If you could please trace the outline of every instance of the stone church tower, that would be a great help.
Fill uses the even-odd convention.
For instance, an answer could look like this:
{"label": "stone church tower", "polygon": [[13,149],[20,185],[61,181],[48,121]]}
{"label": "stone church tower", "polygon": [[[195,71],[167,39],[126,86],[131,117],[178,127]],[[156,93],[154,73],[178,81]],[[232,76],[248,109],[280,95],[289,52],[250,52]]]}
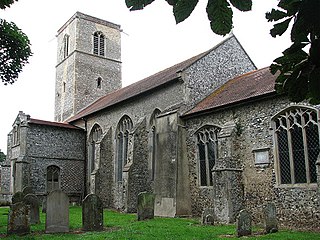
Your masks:
{"label": "stone church tower", "polygon": [[57,34],[58,44],[55,92],[55,109],[54,120],[62,122],[69,118],[82,109],[99,98],[115,90],[121,88],[121,31],[119,25],[78,12],[77,12],[59,29]]}

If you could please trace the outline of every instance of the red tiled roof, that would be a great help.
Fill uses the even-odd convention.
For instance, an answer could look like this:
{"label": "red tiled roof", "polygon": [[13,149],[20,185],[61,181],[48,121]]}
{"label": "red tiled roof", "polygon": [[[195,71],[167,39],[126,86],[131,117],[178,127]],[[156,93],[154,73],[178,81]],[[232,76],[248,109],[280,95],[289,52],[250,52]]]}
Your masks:
{"label": "red tiled roof", "polygon": [[29,123],[33,124],[44,125],[58,127],[73,129],[82,129],[67,123],[57,122],[46,121],[37,119],[30,118]]}
{"label": "red tiled roof", "polygon": [[275,93],[274,87],[276,76],[271,74],[268,67],[262,69],[256,70],[242,75],[230,80],[223,85],[199,103],[192,109],[182,116],[187,116],[214,109],[232,104],[234,104],[255,98],[261,96],[268,94]]}
{"label": "red tiled roof", "polygon": [[100,98],[96,101],[87,107],[80,111],[74,116],[68,119],[67,122],[71,122],[99,111],[106,108],[134,97],[147,92],[165,84],[178,79],[180,72],[200,59],[210,52],[212,49],[209,50],[191,58],[159,72],[139,81],[109,94]]}

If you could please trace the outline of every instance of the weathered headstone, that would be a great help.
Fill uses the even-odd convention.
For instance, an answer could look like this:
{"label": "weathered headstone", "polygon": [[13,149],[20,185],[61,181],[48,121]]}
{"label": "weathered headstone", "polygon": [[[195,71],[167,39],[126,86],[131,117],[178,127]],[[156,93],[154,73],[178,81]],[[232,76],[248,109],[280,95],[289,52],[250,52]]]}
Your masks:
{"label": "weathered headstone", "polygon": [[47,198],[47,196],[45,196],[42,201],[42,213],[46,213]]}
{"label": "weathered headstone", "polygon": [[205,225],[214,225],[214,209],[212,208],[205,208],[202,213],[202,221],[201,223]]}
{"label": "weathered headstone", "polygon": [[68,196],[59,189],[57,190],[51,191],[47,197],[46,212],[46,223],[45,232],[48,233],[56,233],[69,232],[69,200]]}
{"label": "weathered headstone", "polygon": [[34,194],[34,192],[31,187],[27,187],[29,186],[25,187],[24,187],[22,191],[24,195],[30,194]]}
{"label": "weathered headstone", "polygon": [[237,235],[238,237],[247,236],[252,234],[252,219],[251,214],[246,210],[244,209],[240,211],[238,216],[236,225],[237,227]]}
{"label": "weathered headstone", "polygon": [[30,233],[30,227],[29,216],[30,210],[29,206],[22,202],[17,202],[19,203],[12,204],[9,211],[8,218],[7,233],[10,234],[26,234]]}
{"label": "weathered headstone", "polygon": [[24,197],[23,201],[25,204],[30,206],[30,224],[36,224],[40,223],[39,205],[39,201],[37,196],[33,194],[28,194]]}
{"label": "weathered headstone", "polygon": [[97,195],[93,194],[88,194],[82,203],[82,216],[83,230],[88,231],[99,231],[103,230],[103,208],[102,203],[100,199]]}
{"label": "weathered headstone", "polygon": [[265,232],[268,233],[273,233],[278,231],[278,224],[276,216],[276,207],[274,203],[268,203],[265,207],[264,211],[265,217]]}
{"label": "weathered headstone", "polygon": [[137,211],[138,221],[149,219],[153,219],[154,217],[154,209],[155,195],[151,193],[143,192],[142,192],[138,194],[138,202]]}
{"label": "weathered headstone", "polygon": [[17,202],[22,202],[25,195],[24,196],[23,192],[19,192],[21,191],[17,192],[12,196],[12,204],[19,203]]}

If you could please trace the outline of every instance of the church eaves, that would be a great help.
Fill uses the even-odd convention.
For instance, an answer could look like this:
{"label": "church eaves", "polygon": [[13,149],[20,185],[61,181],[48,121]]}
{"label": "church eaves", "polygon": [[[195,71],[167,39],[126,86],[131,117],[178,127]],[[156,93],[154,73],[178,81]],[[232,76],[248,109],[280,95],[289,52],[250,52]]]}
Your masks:
{"label": "church eaves", "polygon": [[208,112],[214,110],[232,105],[254,100],[263,97],[271,95],[273,96],[277,94],[276,93],[274,88],[275,82],[277,75],[271,74],[268,67],[253,71],[252,71],[232,79],[227,82],[203,100],[197,104],[194,108],[187,112],[181,117],[186,118],[196,115],[200,115]]}

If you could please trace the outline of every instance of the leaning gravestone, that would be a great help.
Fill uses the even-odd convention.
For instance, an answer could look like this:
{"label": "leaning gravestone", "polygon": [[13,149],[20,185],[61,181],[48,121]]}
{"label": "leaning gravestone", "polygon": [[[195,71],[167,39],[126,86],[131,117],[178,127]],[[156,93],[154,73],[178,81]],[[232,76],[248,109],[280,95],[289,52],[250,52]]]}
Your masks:
{"label": "leaning gravestone", "polygon": [[88,194],[82,203],[82,216],[83,230],[88,231],[99,231],[103,230],[103,208],[102,203],[98,196],[94,194]]}
{"label": "leaning gravestone", "polygon": [[26,234],[30,233],[30,227],[29,216],[30,210],[29,206],[22,202],[18,202],[10,206],[9,215],[8,213],[8,218],[7,233],[10,234]]}
{"label": "leaning gravestone", "polygon": [[153,219],[154,217],[154,209],[155,195],[151,193],[143,192],[142,192],[138,194],[138,204],[137,211],[138,221],[149,219]]}
{"label": "leaning gravestone", "polygon": [[22,202],[25,195],[23,194],[24,193],[19,191],[15,193],[12,197],[12,204],[19,203],[17,202]]}
{"label": "leaning gravestone", "polygon": [[34,194],[34,192],[31,187],[27,187],[29,186],[25,187],[24,187],[22,191],[24,195],[30,194]]}
{"label": "leaning gravestone", "polygon": [[278,231],[278,225],[276,215],[276,207],[274,203],[268,203],[265,207],[264,211],[265,215],[265,232],[268,233],[273,233]]}
{"label": "leaning gravestone", "polygon": [[30,206],[30,224],[36,224],[40,223],[39,205],[39,201],[37,196],[33,194],[28,194],[24,197],[23,201],[25,204]]}
{"label": "leaning gravestone", "polygon": [[238,216],[236,225],[237,227],[237,237],[248,236],[252,234],[252,219],[251,214],[246,210],[244,209],[240,211]]}
{"label": "leaning gravestone", "polygon": [[214,209],[212,208],[205,208],[202,213],[202,224],[205,225],[214,225]]}
{"label": "leaning gravestone", "polygon": [[48,233],[56,233],[69,232],[69,200],[68,196],[59,189],[57,190],[51,191],[47,197],[46,212],[46,223],[45,232]]}

